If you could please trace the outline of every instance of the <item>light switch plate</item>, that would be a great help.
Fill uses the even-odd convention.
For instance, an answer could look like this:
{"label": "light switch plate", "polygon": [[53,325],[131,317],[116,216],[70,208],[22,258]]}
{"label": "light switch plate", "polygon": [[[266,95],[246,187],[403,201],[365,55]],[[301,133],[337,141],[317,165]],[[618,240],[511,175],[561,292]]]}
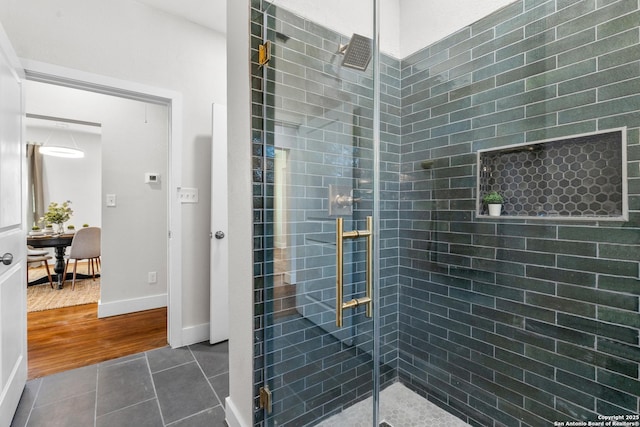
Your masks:
{"label": "light switch plate", "polygon": [[115,207],[116,205],[116,195],[114,194],[107,194],[106,197],[106,206],[109,207]]}
{"label": "light switch plate", "polygon": [[197,188],[190,188],[181,187],[179,190],[179,198],[182,203],[198,203],[199,199],[199,194]]}

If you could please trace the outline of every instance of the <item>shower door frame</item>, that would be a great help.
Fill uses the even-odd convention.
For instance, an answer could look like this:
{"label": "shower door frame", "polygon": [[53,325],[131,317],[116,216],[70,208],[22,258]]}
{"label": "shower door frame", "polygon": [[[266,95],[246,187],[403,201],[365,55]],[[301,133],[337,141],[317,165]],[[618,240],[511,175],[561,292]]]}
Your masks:
{"label": "shower door frame", "polygon": [[[373,184],[372,206],[371,211],[373,218],[373,266],[372,279],[373,283],[372,330],[370,337],[372,341],[372,348],[358,351],[369,355],[372,368],[371,376],[372,388],[370,394],[373,398],[372,413],[372,425],[378,425],[378,416],[380,377],[380,334],[379,330],[380,320],[380,312],[378,302],[380,298],[379,286],[380,242],[379,230],[380,226],[380,86],[379,71],[380,67],[379,42],[379,0],[372,0],[373,14],[373,52],[370,66],[372,70],[373,86],[371,94],[373,101],[373,121],[371,138],[373,157],[372,161],[373,165],[371,172]],[[267,336],[265,315],[269,306],[267,302],[268,282],[262,270],[262,274],[254,273],[254,280],[257,289],[262,286],[262,329],[262,335],[259,339],[261,349],[256,355],[254,366],[256,370],[253,378],[262,378],[254,383],[254,395],[258,403],[260,392],[257,387],[262,384],[268,386],[267,347]],[[267,116],[271,119],[268,102],[270,97],[265,89],[268,80],[269,64],[263,70],[263,77],[260,87],[262,94],[262,121],[263,125],[260,142],[262,146],[261,154],[262,158],[262,172],[265,176],[268,172],[267,161]],[[262,221],[266,223],[268,202],[264,183],[268,182],[267,178],[262,175]],[[262,410],[257,410],[254,419],[266,426],[270,425],[267,407]],[[266,11],[262,15],[263,23],[263,41],[267,39]],[[256,132],[254,127],[254,186],[256,182],[255,169],[255,162]],[[269,248],[266,244],[263,248],[264,261],[268,261]],[[349,230],[364,222],[353,220],[354,224],[349,225]],[[255,199],[254,197],[254,212],[256,212]],[[360,243],[353,242],[354,247]],[[347,300],[352,296],[346,295]],[[339,338],[344,342],[344,337]],[[256,89],[254,85],[254,94]]]}

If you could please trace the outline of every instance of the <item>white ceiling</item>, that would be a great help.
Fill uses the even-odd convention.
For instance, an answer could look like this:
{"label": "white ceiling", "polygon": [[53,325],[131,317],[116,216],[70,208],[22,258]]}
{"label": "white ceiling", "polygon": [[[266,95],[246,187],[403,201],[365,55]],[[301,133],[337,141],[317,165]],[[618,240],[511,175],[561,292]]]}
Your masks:
{"label": "white ceiling", "polygon": [[140,2],[164,11],[171,14],[183,17],[188,20],[222,33],[226,33],[226,0],[136,0]]}
{"label": "white ceiling", "polygon": [[[180,16],[190,21],[226,35],[227,29],[226,18],[227,0],[134,0],[173,15]],[[437,39],[449,34],[451,27],[456,30],[465,26],[514,0],[484,0],[480,2],[473,0],[459,0],[453,7],[448,0],[429,0],[424,3],[420,0],[419,4],[429,7],[429,18],[431,22],[447,22],[447,29],[443,29],[442,34],[438,33],[433,36]],[[456,6],[467,5],[463,9],[464,13],[452,13]],[[395,4],[398,8],[401,0],[393,0],[386,3]],[[466,11],[469,5],[476,5],[472,8],[477,10]],[[409,7],[411,10],[415,5]],[[422,46],[430,43],[423,43]]]}

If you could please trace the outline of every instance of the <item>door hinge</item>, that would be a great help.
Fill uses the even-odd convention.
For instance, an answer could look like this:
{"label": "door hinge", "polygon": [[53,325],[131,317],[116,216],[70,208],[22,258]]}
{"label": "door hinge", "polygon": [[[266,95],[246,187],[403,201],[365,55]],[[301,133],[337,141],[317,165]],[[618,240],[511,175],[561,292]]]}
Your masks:
{"label": "door hinge", "polygon": [[259,46],[259,65],[265,65],[270,61],[271,57],[271,41],[266,41],[265,43]]}
{"label": "door hinge", "polygon": [[259,389],[259,400],[260,408],[265,409],[267,414],[271,414],[272,410],[272,395],[267,385],[264,386]]}

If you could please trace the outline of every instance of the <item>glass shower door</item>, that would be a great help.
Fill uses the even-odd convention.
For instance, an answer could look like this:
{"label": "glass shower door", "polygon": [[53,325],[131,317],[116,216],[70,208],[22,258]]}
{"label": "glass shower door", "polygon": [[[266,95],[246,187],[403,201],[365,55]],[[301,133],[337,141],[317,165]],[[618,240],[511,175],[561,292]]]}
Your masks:
{"label": "glass shower door", "polygon": [[[348,8],[359,7],[357,20],[366,28],[363,36],[341,32],[319,24],[311,15],[324,16],[338,11],[324,10],[294,10],[297,2],[278,1],[261,4],[263,28],[254,30],[261,43],[269,40],[271,59],[260,70],[262,90],[254,92],[255,113],[260,119],[254,129],[254,185],[259,186],[264,228],[263,255],[265,268],[260,277],[264,289],[261,370],[255,374],[261,379],[264,411],[256,411],[268,426],[292,426],[315,425],[372,396],[374,387],[372,266],[373,254],[372,218],[374,211],[373,79],[371,66],[372,2],[360,0]],[[364,403],[367,417],[371,418],[372,404],[370,399]]]}

